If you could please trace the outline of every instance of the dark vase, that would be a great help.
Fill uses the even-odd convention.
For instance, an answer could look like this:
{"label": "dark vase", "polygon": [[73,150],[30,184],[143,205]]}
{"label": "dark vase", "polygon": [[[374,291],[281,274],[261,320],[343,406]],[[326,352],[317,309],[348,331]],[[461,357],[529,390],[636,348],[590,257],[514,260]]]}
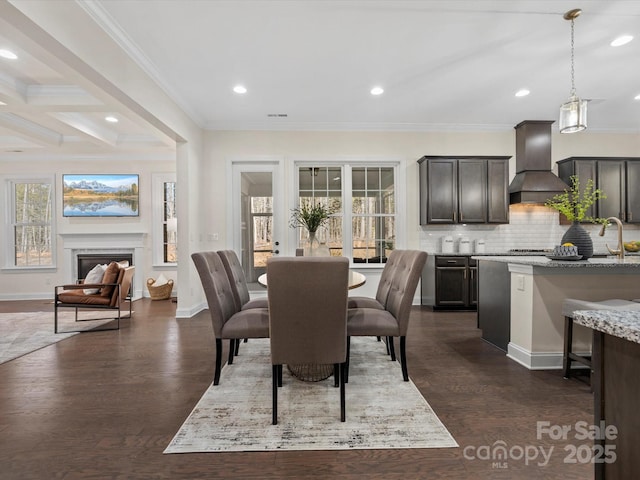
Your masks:
{"label": "dark vase", "polygon": [[563,244],[569,242],[578,247],[578,255],[582,255],[583,259],[587,259],[593,256],[593,243],[589,233],[579,222],[573,222],[572,224],[562,237],[561,243]]}

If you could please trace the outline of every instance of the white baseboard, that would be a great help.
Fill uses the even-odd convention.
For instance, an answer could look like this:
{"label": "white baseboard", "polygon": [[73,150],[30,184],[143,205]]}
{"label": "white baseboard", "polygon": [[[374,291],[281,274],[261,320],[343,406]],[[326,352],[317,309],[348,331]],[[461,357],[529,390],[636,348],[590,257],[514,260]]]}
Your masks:
{"label": "white baseboard", "polygon": [[0,301],[6,301],[29,300],[48,300],[53,302],[53,295],[51,291],[44,293],[31,293],[27,294],[23,293],[7,294],[0,294]]}
{"label": "white baseboard", "polygon": [[208,308],[207,302],[201,302],[201,303],[190,307],[184,308],[178,308],[176,311],[176,318],[190,318],[194,316],[200,312]]}
{"label": "white baseboard", "polygon": [[531,370],[537,370],[560,369],[562,368],[563,353],[550,352],[538,353],[531,352],[511,342],[508,345],[507,356],[513,360]]}
{"label": "white baseboard", "polygon": [[[545,370],[562,369],[563,365],[563,352],[547,352],[533,353],[515,344],[510,342],[508,346],[507,356],[513,360],[531,370]],[[571,368],[589,368],[586,366],[582,366],[574,362]],[[579,355],[585,356],[590,355],[590,352],[573,352]]]}

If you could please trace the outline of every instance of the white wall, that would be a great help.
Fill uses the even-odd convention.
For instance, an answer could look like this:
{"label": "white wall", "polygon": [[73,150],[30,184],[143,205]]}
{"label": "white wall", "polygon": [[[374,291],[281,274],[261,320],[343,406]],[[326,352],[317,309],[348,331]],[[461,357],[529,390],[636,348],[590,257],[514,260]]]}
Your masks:
{"label": "white wall", "polygon": [[[75,280],[69,277],[73,266],[63,264],[63,242],[59,234],[82,233],[106,233],[145,232],[145,257],[135,262],[145,266],[144,270],[136,270],[136,275],[141,275],[146,285],[146,278],[157,278],[161,271],[168,278],[177,279],[177,267],[153,268],[152,249],[152,173],[175,173],[175,161],[156,161],[149,159],[136,161],[78,161],[50,162],[44,161],[3,162],[1,172],[5,175],[27,175],[42,174],[55,176],[55,189],[54,193],[55,209],[54,223],[56,246],[56,269],[36,272],[3,270],[0,276],[0,300],[32,298],[53,298],[53,287]],[[62,174],[75,174],[110,173],[130,173],[139,175],[139,187],[140,197],[138,217],[98,218],[93,217],[71,218],[62,216]],[[3,204],[6,199],[3,183],[0,187],[0,194]],[[148,297],[148,290],[143,292]]]}
{"label": "white wall", "polygon": [[[203,306],[203,295],[199,280],[189,258],[191,253],[197,250],[196,242],[200,235],[199,208],[203,200],[200,195],[199,169],[203,162],[202,131],[164,90],[151,79],[114,39],[98,26],[79,3],[67,1],[61,2],[36,0],[27,2],[4,3],[0,4],[4,16],[20,29],[20,33],[46,49],[68,68],[97,86],[103,93],[118,101],[124,108],[146,120],[158,130],[177,142],[174,167],[177,177],[177,206],[180,225],[178,232],[179,255],[186,260],[179,263],[177,287],[179,291],[177,316],[190,316]],[[30,291],[27,280],[22,291]],[[6,173],[11,173],[12,164]]]}
{"label": "white wall", "polygon": [[[449,132],[207,132],[205,137],[206,183],[211,186],[209,206],[211,210],[204,222],[209,231],[221,232],[219,242],[207,245],[215,249],[225,247],[227,216],[230,210],[226,202],[230,195],[223,173],[229,159],[256,158],[263,156],[281,156],[290,169],[294,161],[307,159],[332,160],[351,157],[400,158],[406,169],[406,188],[398,188],[398,193],[407,197],[407,247],[433,252],[439,250],[441,236],[447,234],[487,239],[487,251],[503,251],[509,248],[551,248],[561,237],[568,226],[559,224],[558,214],[543,207],[512,206],[510,225],[442,226],[419,226],[418,159],[425,155],[485,155],[510,156],[510,179],[515,175],[515,130],[505,132],[489,132],[473,133]],[[640,134],[611,134],[583,132],[572,135],[552,134],[552,170],[557,171],[555,162],[570,156],[640,156]],[[604,238],[597,236],[597,227],[586,225],[591,232],[596,250],[603,250],[605,241],[615,245],[615,232],[608,233]],[[628,232],[639,230],[637,226],[629,225],[624,228]],[[640,238],[639,233],[627,234],[626,238]],[[286,199],[292,198],[287,191]]]}

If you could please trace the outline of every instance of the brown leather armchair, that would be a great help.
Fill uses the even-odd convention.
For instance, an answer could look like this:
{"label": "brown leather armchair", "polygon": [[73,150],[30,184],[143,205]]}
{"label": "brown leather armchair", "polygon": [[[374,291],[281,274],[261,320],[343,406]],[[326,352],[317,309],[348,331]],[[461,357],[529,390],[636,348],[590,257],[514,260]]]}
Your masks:
{"label": "brown leather armchair", "polygon": [[[133,266],[121,267],[117,262],[113,262],[108,266],[101,283],[86,284],[81,281],[75,284],[55,286],[54,295],[54,332],[58,334],[58,309],[63,308],[75,308],[75,322],[82,321],[78,319],[78,309],[82,308],[89,309],[101,309],[117,311],[117,316],[113,318],[117,321],[115,327],[95,328],[87,331],[116,330],[120,328],[120,319],[125,318],[131,318],[132,312],[132,300],[130,294],[135,267]],[[122,306],[129,301],[129,314],[125,317],[121,316]],[[97,293],[85,293],[85,290],[97,289]],[[75,332],[84,330],[71,330]]]}

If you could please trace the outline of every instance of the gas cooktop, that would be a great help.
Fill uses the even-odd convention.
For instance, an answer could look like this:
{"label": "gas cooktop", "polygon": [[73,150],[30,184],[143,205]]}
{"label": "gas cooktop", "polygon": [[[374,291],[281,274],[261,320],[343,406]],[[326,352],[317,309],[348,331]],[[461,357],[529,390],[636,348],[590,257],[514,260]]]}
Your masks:
{"label": "gas cooktop", "polygon": [[553,252],[553,249],[552,249],[531,248],[533,249],[511,249],[507,252],[510,253],[521,253],[540,254],[548,254]]}

